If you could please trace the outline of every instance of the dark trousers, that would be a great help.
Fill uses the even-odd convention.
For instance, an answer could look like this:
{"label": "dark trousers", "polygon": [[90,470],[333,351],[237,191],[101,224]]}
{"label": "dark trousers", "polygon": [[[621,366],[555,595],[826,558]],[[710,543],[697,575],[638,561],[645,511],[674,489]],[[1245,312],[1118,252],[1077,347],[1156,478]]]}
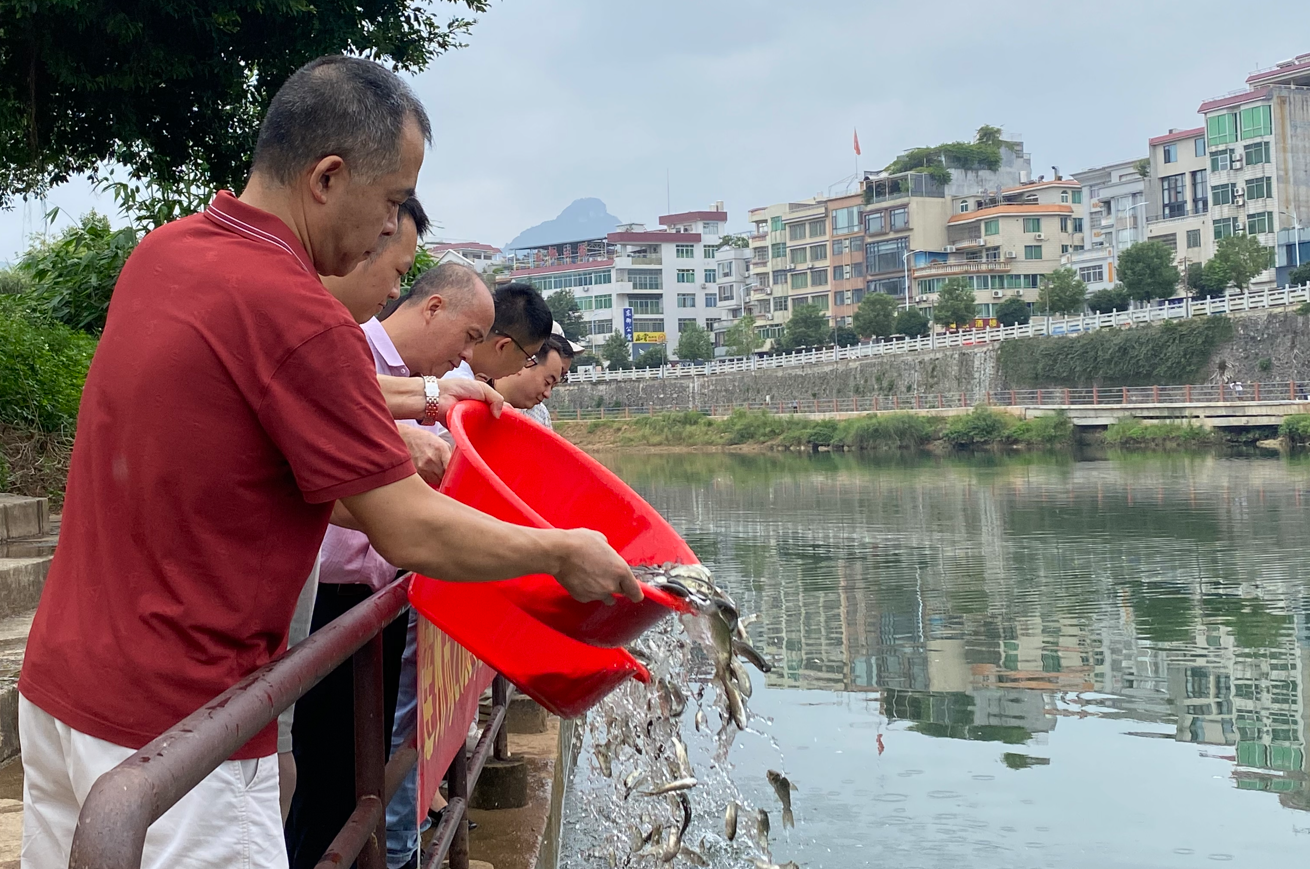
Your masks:
{"label": "dark trousers", "polygon": [[[297,786],[284,832],[291,869],[310,869],[318,862],[355,808],[354,717],[353,665],[349,659],[297,701],[293,729],[293,752],[297,768]],[[389,737],[392,730],[408,621],[402,615],[383,629],[384,734],[388,735],[386,754],[390,753]],[[310,631],[317,631],[371,595],[369,587],[359,584],[338,585],[324,584],[318,589]]]}

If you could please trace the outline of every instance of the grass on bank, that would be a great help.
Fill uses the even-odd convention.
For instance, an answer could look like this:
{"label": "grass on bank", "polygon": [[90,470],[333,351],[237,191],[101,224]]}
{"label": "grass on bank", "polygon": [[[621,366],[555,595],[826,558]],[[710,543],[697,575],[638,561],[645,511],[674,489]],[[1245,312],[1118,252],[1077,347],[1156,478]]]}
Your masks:
{"label": "grass on bank", "polygon": [[1293,414],[1284,418],[1278,433],[1294,445],[1310,445],[1310,414]]}
{"label": "grass on bank", "polygon": [[1106,431],[1105,440],[1108,445],[1119,447],[1203,447],[1224,443],[1222,435],[1212,429],[1187,423],[1158,422],[1148,423],[1133,417],[1126,417],[1110,425]]}

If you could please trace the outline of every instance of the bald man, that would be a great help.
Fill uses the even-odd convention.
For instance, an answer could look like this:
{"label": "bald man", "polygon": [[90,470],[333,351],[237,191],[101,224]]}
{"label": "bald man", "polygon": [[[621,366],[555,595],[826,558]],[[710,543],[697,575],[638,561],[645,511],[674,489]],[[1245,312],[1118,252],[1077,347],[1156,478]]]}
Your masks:
{"label": "bald man", "polygon": [[[298,700],[293,728],[293,748],[298,779],[285,830],[292,868],[314,866],[355,806],[352,669],[348,661]],[[402,378],[438,378],[472,356],[473,348],[489,336],[495,315],[492,296],[478,274],[468,267],[448,262],[429,270],[416,280],[408,297],[383,323],[373,318],[361,326],[372,351],[378,376]],[[312,630],[318,630],[394,579],[398,570],[370,546],[366,534],[331,525],[320,550],[319,587],[313,611]],[[391,731],[407,634],[407,622],[398,620],[384,630],[384,664],[383,685],[386,733]],[[402,425],[419,425],[411,420],[400,420]]]}

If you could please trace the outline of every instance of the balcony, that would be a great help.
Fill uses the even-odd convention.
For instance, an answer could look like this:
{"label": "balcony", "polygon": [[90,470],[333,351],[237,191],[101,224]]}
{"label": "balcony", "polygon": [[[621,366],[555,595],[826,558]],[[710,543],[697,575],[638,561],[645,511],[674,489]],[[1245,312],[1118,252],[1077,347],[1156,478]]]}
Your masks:
{"label": "balcony", "polygon": [[615,268],[624,269],[635,267],[658,266],[662,266],[662,256],[658,254],[654,255],[628,256],[619,256],[615,258]]}
{"label": "balcony", "polygon": [[914,269],[912,274],[917,278],[924,278],[928,277],[973,274],[1007,273],[1012,270],[1012,262],[1005,260],[986,260],[976,261],[933,262]]}
{"label": "balcony", "polygon": [[955,240],[951,241],[948,246],[952,246],[959,250],[973,248],[980,248],[985,246],[985,240],[982,238],[966,238],[968,239]]}

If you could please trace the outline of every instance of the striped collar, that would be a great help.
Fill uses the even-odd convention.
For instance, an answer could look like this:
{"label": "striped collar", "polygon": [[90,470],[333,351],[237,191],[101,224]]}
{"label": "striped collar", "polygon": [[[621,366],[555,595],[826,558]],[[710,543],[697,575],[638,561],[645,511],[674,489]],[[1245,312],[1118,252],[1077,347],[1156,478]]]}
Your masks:
{"label": "striped collar", "polygon": [[227,191],[220,191],[203,213],[213,223],[255,241],[272,245],[295,257],[305,270],[317,277],[316,271],[303,245],[282,220],[273,215],[242,202]]}

